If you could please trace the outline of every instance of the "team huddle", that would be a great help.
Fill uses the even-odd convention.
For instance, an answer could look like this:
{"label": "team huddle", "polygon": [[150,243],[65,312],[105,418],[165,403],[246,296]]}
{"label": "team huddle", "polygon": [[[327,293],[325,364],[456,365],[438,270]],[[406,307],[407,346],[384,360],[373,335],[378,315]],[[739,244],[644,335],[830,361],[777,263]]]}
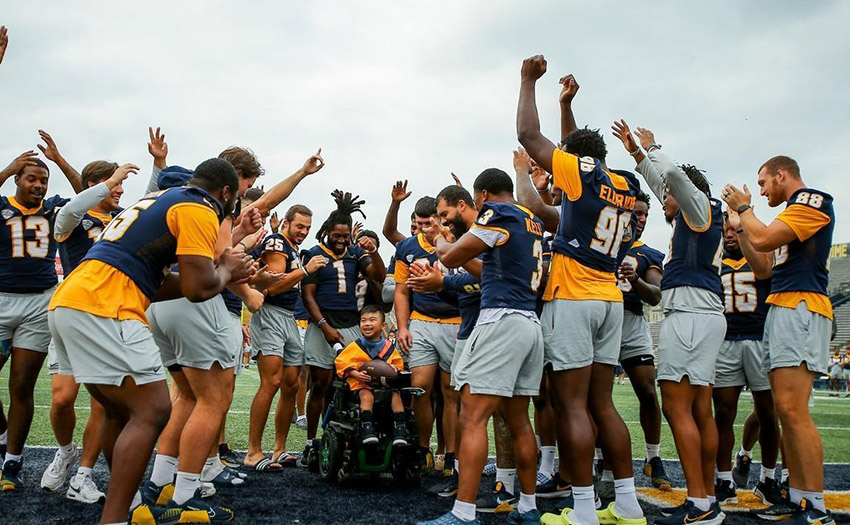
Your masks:
{"label": "team huddle", "polygon": [[[456,498],[451,511],[424,524],[478,523],[477,512],[504,513],[511,524],[640,525],[647,522],[636,495],[631,436],[612,399],[615,366],[622,365],[638,398],[646,452],[643,473],[658,490],[673,488],[660,457],[662,413],[671,427],[688,494],[681,506],[665,508],[656,523],[716,525],[724,520],[723,504],[737,501],[736,488],[747,486],[754,442],[760,445],[762,466],[754,491],[764,504],[757,518],[828,525],[833,521],[823,502],[823,449],[807,405],[814,377],[826,372],[832,309],[826,290],[834,218],[832,196],[804,185],[797,162],[786,156],[774,156],[756,170],[758,187],[770,207],[786,206],[769,225],[756,218],[750,192],[728,184],[715,199],[704,173],[691,164],[676,164],[651,131],[616,120],[611,131],[635,162],[634,172],[608,168],[605,140],[597,130],[577,127],[571,104],[580,87],[572,75],[560,79],[561,138],[556,145],[541,133],[534,87],[547,66],[540,54],[523,61],[516,127],[520,147],[513,154],[514,176],[493,167],[475,177],[471,193],[458,182],[417,200],[408,237],[397,230],[399,204],[410,196],[406,182],[396,183],[383,234],[396,248],[392,260],[381,259],[378,235],[352,220],[365,202],[340,190],[332,192],[336,208],[317,229],[308,205],[287,203],[281,223],[267,232],[265,222],[299,185],[325,167],[321,149],[288,177],[263,192],[252,187],[264,171],[252,151],[234,146],[190,169],[167,164],[168,146],[160,129],[150,130],[151,177],[145,195],[122,208],[123,182],[141,168],[97,159],[77,173],[44,130],[39,151],[62,171],[77,195],[47,197],[50,168],[33,150],[23,153],[0,173],[0,184],[14,177],[15,195],[0,197],[0,367],[10,363],[8,421],[0,418],[1,491],[23,490],[24,448],[33,416],[35,384],[46,358],[52,379],[51,423],[59,448],[41,479],[41,487],[54,492],[66,486],[68,499],[103,504],[102,523],[201,523],[233,520],[236,511],[213,503],[215,491],[246,483],[247,472],[270,472],[320,461],[320,431],[337,381],[357,395],[363,446],[378,442],[372,415],[379,397],[364,363],[382,359],[392,370],[409,371],[417,432],[407,431],[403,400],[396,390],[390,396],[393,446],[415,447],[423,467],[442,471],[431,493]],[[238,465],[221,459],[226,417],[248,340],[261,382],[251,405],[247,453]],[[300,459],[285,449],[303,370],[309,385],[306,413],[307,446]],[[660,251],[641,242],[654,194],[672,231],[669,248]],[[738,398],[746,385],[755,400],[740,450],[733,459]],[[73,443],[75,401],[81,383],[92,396],[81,450]],[[492,417],[497,455],[493,490],[479,495],[480,478],[487,469],[488,429]],[[656,356],[644,312],[645,304],[664,307]],[[90,475],[101,451],[110,469],[109,486],[103,494]],[[277,394],[272,454],[263,451],[263,433]],[[540,515],[536,498],[557,499],[558,513]],[[440,443],[439,459],[430,450],[435,422]],[[53,261],[58,251],[65,279],[59,284]],[[301,249],[314,229],[317,245]],[[395,318],[395,338],[386,331],[389,318]],[[243,334],[243,310],[253,314]],[[152,473],[143,479],[155,448]]]}

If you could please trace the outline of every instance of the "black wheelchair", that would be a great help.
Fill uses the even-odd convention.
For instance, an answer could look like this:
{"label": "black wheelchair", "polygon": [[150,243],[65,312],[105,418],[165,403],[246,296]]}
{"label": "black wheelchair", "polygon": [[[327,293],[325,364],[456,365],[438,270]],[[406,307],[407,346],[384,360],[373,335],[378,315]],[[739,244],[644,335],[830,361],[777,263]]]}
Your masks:
{"label": "black wheelchair", "polygon": [[[357,474],[373,474],[391,473],[394,482],[406,485],[418,485],[420,481],[422,459],[418,443],[417,424],[411,408],[411,399],[424,393],[423,389],[410,386],[410,372],[400,372],[391,388],[374,388],[373,426],[378,438],[377,444],[362,445],[360,412],[358,395],[350,390],[346,382],[336,379],[333,384],[334,392],[323,422],[323,435],[318,452],[309,466],[313,471],[317,471],[323,480],[333,483],[344,484]],[[405,424],[409,438],[407,446],[393,446],[393,419],[391,409],[392,390],[399,390],[405,407]]]}

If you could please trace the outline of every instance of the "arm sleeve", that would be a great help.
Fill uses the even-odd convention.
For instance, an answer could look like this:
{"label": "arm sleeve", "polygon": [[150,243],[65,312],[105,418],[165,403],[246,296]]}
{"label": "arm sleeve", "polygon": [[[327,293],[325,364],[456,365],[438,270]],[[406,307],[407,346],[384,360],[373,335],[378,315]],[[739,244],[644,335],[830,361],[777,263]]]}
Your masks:
{"label": "arm sleeve", "polygon": [[567,196],[570,200],[577,200],[581,195],[581,180],[579,171],[578,158],[574,155],[567,153],[556,148],[553,152],[552,165],[554,186],[564,191]]}
{"label": "arm sleeve", "polygon": [[483,226],[476,224],[469,231],[469,233],[475,236],[490,247],[503,244],[507,241],[509,235],[506,230],[499,228]]}
{"label": "arm sleeve", "polygon": [[704,231],[710,225],[711,215],[710,203],[708,197],[694,185],[683,171],[664,153],[659,150],[655,150],[647,155],[664,180],[667,190],[675,198],[682,213],[689,227],[695,231]]}
{"label": "arm sleeve", "polygon": [[782,211],[775,219],[784,223],[789,226],[799,240],[802,242],[808,239],[812,236],[819,230],[830,222],[829,216],[825,213],[805,205],[797,204],[791,204]]}
{"label": "arm sleeve", "polygon": [[54,232],[54,238],[59,242],[64,241],[80,223],[85,213],[98,204],[104,198],[108,195],[110,190],[105,183],[100,183],[85,190],[75,196],[66,204],[60,208],[55,221]]}
{"label": "arm sleeve", "polygon": [[181,203],[171,207],[168,212],[166,218],[169,230],[177,240],[176,255],[194,255],[207,257],[213,260],[219,229],[219,224],[215,212],[210,208],[201,204],[193,203]]}
{"label": "arm sleeve", "polygon": [[394,299],[395,287],[396,286],[395,277],[392,275],[387,275],[384,281],[382,289],[382,301],[385,303],[392,303]]}
{"label": "arm sleeve", "polygon": [[162,170],[153,165],[151,177],[148,182],[146,193],[149,193],[159,191],[158,183],[158,179],[160,174]]}
{"label": "arm sleeve", "polygon": [[658,172],[649,157],[645,157],[636,168],[639,173],[643,176],[653,194],[656,196],[658,200],[663,202],[664,183],[664,179]]}

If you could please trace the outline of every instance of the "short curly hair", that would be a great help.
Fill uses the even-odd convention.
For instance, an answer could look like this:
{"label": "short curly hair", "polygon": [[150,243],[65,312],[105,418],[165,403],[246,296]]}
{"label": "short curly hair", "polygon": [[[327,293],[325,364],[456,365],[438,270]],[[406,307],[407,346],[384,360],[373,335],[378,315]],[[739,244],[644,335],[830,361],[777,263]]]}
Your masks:
{"label": "short curly hair", "polygon": [[568,153],[581,157],[588,156],[597,159],[601,161],[605,161],[607,154],[607,148],[603,137],[598,129],[591,129],[586,126],[584,128],[578,129],[569,134],[564,141],[564,150]]}

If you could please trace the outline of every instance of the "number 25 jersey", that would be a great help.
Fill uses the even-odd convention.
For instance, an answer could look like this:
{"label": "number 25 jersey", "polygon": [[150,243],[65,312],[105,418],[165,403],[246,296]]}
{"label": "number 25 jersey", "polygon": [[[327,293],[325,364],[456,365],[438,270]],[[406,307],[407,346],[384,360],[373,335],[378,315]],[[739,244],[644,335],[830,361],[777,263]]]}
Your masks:
{"label": "number 25 jersey", "polygon": [[618,261],[631,244],[632,214],[640,187],[637,177],[628,172],[614,172],[605,170],[599,161],[590,157],[580,157],[555,149],[552,161],[554,186],[564,191],[559,227],[553,243],[553,254],[548,282],[544,300],[548,301],[553,299],[622,301],[622,294],[617,285],[616,273]]}

